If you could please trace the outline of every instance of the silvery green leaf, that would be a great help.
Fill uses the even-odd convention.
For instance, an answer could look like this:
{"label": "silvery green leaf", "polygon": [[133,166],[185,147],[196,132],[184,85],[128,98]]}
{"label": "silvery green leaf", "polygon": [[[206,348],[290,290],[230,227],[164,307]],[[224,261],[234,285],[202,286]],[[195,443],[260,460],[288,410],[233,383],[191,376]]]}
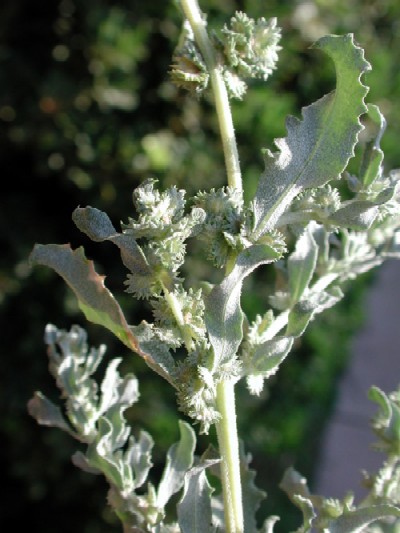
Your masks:
{"label": "silvery green leaf", "polygon": [[206,300],[205,322],[215,354],[216,364],[224,360],[228,360],[235,354],[242,339],[242,333],[243,313],[240,306],[240,299],[243,280],[256,268],[261,265],[273,262],[279,258],[279,254],[274,249],[267,245],[253,245],[239,254],[233,269],[230,273],[220,284],[215,286]]}
{"label": "silvery green leaf", "polygon": [[193,429],[185,422],[179,420],[180,439],[177,443],[173,444],[168,451],[166,465],[157,492],[157,504],[161,509],[165,506],[173,494],[179,491],[183,485],[186,472],[192,467],[193,461],[193,456],[196,443],[196,438]]}
{"label": "silvery green leaf", "polygon": [[360,231],[368,229],[371,226],[378,214],[378,207],[373,201],[365,200],[354,200],[352,201],[344,202],[341,208],[331,215],[327,220],[331,224],[351,229]]}
{"label": "silvery green leaf", "polygon": [[99,404],[99,413],[102,414],[106,412],[115,402],[117,395],[117,390],[121,380],[120,376],[117,369],[122,359],[120,358],[116,358],[111,360],[107,367],[101,386],[101,398]]}
{"label": "silvery green leaf", "polygon": [[379,405],[381,410],[373,420],[372,425],[376,432],[381,437],[385,444],[397,454],[400,441],[400,397],[399,393],[386,394],[376,386],[373,386],[369,391],[368,397]]}
{"label": "silvery green leaf", "polygon": [[265,492],[256,487],[254,480],[256,475],[255,471],[249,468],[249,464],[251,460],[251,456],[245,454],[242,441],[240,444],[240,467],[242,486],[243,509],[244,531],[247,533],[257,533],[256,520],[256,513],[260,505],[260,503],[266,496]]}
{"label": "silvery green leaf", "polygon": [[138,379],[132,374],[126,374],[122,380],[119,384],[118,389],[118,403],[121,405],[130,406],[137,402],[139,398]]}
{"label": "silvery green leaf", "polygon": [[34,397],[28,401],[28,412],[39,424],[52,427],[57,427],[65,431],[74,437],[78,438],[76,434],[69,425],[62,414],[61,409],[49,400],[40,392],[35,392]]}
{"label": "silvery green leaf", "polygon": [[337,76],[337,85],[336,90],[302,110],[302,121],[290,116],[287,122],[288,137],[276,141],[278,152],[267,151],[265,170],[261,177],[253,202],[255,220],[254,229],[255,241],[264,233],[274,228],[277,221],[298,193],[305,188],[319,187],[338,177],[346,167],[349,160],[354,154],[354,148],[357,142],[358,135],[362,128],[359,118],[367,109],[363,101],[368,89],[360,81],[361,75],[371,67],[365,60],[363,50],[354,44],[353,35],[337,36],[330,35],[320,39],[314,46],[323,51],[334,60]]}
{"label": "silvery green leaf", "polygon": [[282,336],[274,338],[254,347],[249,358],[245,362],[245,367],[246,375],[260,374],[265,378],[267,378],[274,374],[289,352],[293,344],[293,337]]}
{"label": "silvery green leaf", "polygon": [[331,521],[328,528],[329,533],[358,533],[364,530],[365,527],[377,520],[393,517],[400,518],[400,508],[390,505],[383,504],[366,507],[361,507],[355,510],[346,512],[338,518]]}
{"label": "silvery green leaf", "polygon": [[293,503],[300,509],[303,515],[303,525],[298,529],[298,533],[306,533],[312,529],[313,522],[317,515],[316,515],[312,501],[308,498],[304,497],[300,495],[293,495],[292,498]]}
{"label": "silvery green leaf", "polygon": [[98,424],[98,433],[95,440],[88,447],[86,457],[89,466],[101,470],[108,481],[112,484],[116,486],[121,493],[129,492],[129,490],[134,490],[134,483],[131,470],[129,465],[125,464],[121,452],[115,452],[115,445],[121,442],[117,442],[120,431],[115,431],[113,425],[116,420],[109,420],[104,417],[100,417]]}
{"label": "silvery green leaf", "polygon": [[149,360],[145,359],[147,363],[152,369],[154,364],[159,370],[158,372],[164,377],[173,385],[172,375],[175,373],[175,363],[166,342],[161,342],[157,335],[153,326],[143,321],[137,326],[131,326],[131,330],[138,342],[142,353],[151,354],[151,359]]}
{"label": "silvery green leaf", "polygon": [[217,532],[224,531],[225,522],[224,507],[223,499],[222,494],[216,497],[212,497],[211,505],[212,509],[212,522],[215,527]]}
{"label": "silvery green leaf", "polygon": [[260,529],[260,533],[274,533],[274,527],[276,523],[276,522],[280,520],[280,517],[276,516],[270,516],[264,521],[261,531]]}
{"label": "silvery green leaf", "polygon": [[110,407],[102,418],[106,418],[111,425],[112,431],[108,435],[110,441],[111,449],[113,452],[123,447],[127,441],[130,433],[130,428],[127,424],[123,414],[127,407],[126,405],[121,406],[117,403]]}
{"label": "silvery green leaf", "polygon": [[181,529],[182,533],[213,533],[215,529],[212,523],[211,494],[213,490],[208,481],[204,470],[216,462],[211,460],[205,462],[198,466],[194,467],[186,473],[184,483],[184,492],[177,508],[179,525]]}
{"label": "silvery green leaf", "polygon": [[285,472],[282,480],[279,486],[288,496],[293,503],[303,512],[303,526],[299,528],[298,533],[305,533],[311,529],[313,520],[317,517],[311,497],[312,497],[309,491],[306,480],[305,478],[292,468],[288,468]]}
{"label": "silvery green leaf", "polygon": [[287,327],[285,333],[287,336],[298,337],[302,335],[309,323],[315,315],[333,306],[343,297],[343,293],[339,287],[335,286],[324,291],[311,293],[307,297],[300,301],[290,310]]}
{"label": "silvery green leaf", "polygon": [[29,259],[34,263],[47,266],[55,270],[66,282],[74,292],[78,300],[79,306],[88,320],[105,327],[115,334],[124,344],[144,358],[147,364],[171,383],[171,377],[169,371],[169,366],[166,362],[166,358],[159,364],[155,357],[140,346],[138,340],[133,334],[119,305],[111,293],[104,285],[104,277],[96,273],[93,262],[86,259],[82,248],[73,251],[69,245],[42,245],[36,244]]}
{"label": "silvery green leaf", "polygon": [[82,452],[78,451],[73,454],[71,459],[73,464],[84,471],[91,474],[97,475],[102,474],[100,470],[96,468],[91,466],[88,461],[84,454]]}
{"label": "silvery green leaf", "polygon": [[368,143],[364,153],[360,171],[360,179],[365,188],[369,187],[374,181],[382,176],[384,154],[380,147],[380,142],[386,128],[386,121],[384,117],[377,106],[372,104],[368,104],[368,115],[378,128],[377,134],[374,140]]}
{"label": "silvery green leaf", "polygon": [[315,223],[311,222],[306,228],[302,235],[297,240],[294,252],[289,256],[287,265],[288,269],[291,306],[299,301],[307,288],[311,280],[315,270],[318,254],[318,247],[313,237],[312,232],[315,227]]}
{"label": "silvery green leaf", "polygon": [[151,458],[151,453],[154,443],[153,438],[144,430],[140,431],[138,439],[136,441],[133,436],[130,437],[128,447],[125,453],[124,461],[133,469],[135,488],[141,487],[147,479],[149,471],[152,465]]}
{"label": "silvery green leaf", "polygon": [[88,207],[75,209],[72,216],[73,220],[79,229],[96,242],[100,242],[108,240],[117,245],[120,250],[123,263],[131,272],[136,273],[142,277],[146,277],[153,280],[153,273],[140,247],[132,236],[118,233],[112,224],[107,214],[95,208],[88,206]]}

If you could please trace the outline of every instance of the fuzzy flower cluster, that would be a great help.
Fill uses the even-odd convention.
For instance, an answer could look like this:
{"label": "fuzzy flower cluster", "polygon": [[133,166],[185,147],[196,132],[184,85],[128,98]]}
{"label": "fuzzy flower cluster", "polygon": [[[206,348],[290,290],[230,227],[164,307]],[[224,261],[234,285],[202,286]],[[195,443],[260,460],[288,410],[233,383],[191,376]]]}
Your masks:
{"label": "fuzzy flower cluster", "polygon": [[[268,19],[262,18],[256,20],[252,19],[242,12],[236,12],[235,16],[231,18],[230,25],[225,25],[217,42],[217,46],[224,58],[224,77],[232,96],[240,98],[245,94],[246,86],[242,79],[257,78],[267,80],[277,66],[278,54],[281,48],[278,44],[281,37],[281,31],[277,24],[277,18]],[[234,84],[235,79],[239,80],[238,85]]]}
{"label": "fuzzy flower cluster", "polygon": [[[213,34],[213,42],[218,63],[230,97],[241,99],[247,91],[246,79],[257,78],[266,81],[275,69],[278,58],[278,53],[281,48],[278,44],[281,37],[281,31],[277,24],[277,18],[255,20],[240,12],[236,12],[229,25],[225,25],[219,34]],[[190,25],[186,22],[183,28],[182,35],[174,53],[170,74],[172,80],[178,87],[182,87],[198,95],[202,94],[209,84],[209,76],[206,64],[196,43]]]}

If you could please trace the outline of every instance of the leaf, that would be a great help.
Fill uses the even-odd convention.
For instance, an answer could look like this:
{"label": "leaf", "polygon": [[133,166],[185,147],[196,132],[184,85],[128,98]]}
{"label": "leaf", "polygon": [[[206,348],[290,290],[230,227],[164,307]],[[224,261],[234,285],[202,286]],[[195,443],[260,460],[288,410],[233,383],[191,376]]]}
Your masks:
{"label": "leaf", "polygon": [[56,427],[65,431],[75,438],[78,438],[69,425],[63,416],[60,408],[47,399],[41,392],[35,392],[34,397],[28,401],[28,413],[41,425],[53,427]]}
{"label": "leaf", "polygon": [[362,507],[355,510],[347,512],[329,523],[329,533],[357,533],[362,531],[367,526],[374,521],[391,517],[396,517],[400,518],[400,509],[392,505],[387,505],[383,504],[364,508]]}
{"label": "leaf", "polygon": [[264,521],[261,531],[260,529],[260,533],[274,533],[274,527],[276,523],[276,522],[280,520],[280,516],[277,516],[273,515],[269,517]]}
{"label": "leaf", "polygon": [[288,137],[275,141],[278,152],[267,151],[265,170],[261,177],[253,202],[255,219],[253,239],[257,240],[262,234],[273,229],[278,219],[298,193],[305,188],[319,187],[338,177],[346,167],[349,160],[354,154],[354,147],[362,127],[358,117],[368,110],[363,102],[368,89],[360,81],[360,76],[371,67],[365,60],[363,50],[354,44],[353,36],[349,34],[344,36],[325,36],[313,46],[320,49],[333,59],[336,68],[337,82],[336,90],[302,110],[302,121],[288,116],[287,125]]}
{"label": "leaf", "polygon": [[311,529],[313,520],[316,518],[316,515],[312,498],[307,485],[306,479],[290,466],[285,472],[282,480],[279,486],[287,495],[292,502],[303,512],[303,526],[298,529],[298,533],[305,533]]}
{"label": "leaf", "polygon": [[151,354],[142,350],[137,339],[133,334],[119,305],[112,294],[104,285],[104,276],[100,276],[95,270],[93,262],[87,259],[84,254],[83,248],[72,250],[69,245],[44,245],[36,244],[31,254],[30,259],[33,263],[49,267],[56,271],[66,282],[74,292],[78,300],[79,306],[88,320],[105,327],[117,336],[124,344],[144,358],[147,364],[172,384],[171,376],[166,365],[159,364]]}
{"label": "leaf", "polygon": [[100,470],[94,467],[90,466],[90,465],[87,459],[83,453],[79,451],[77,451],[72,455],[71,460],[72,458],[72,463],[77,467],[83,470],[84,472],[96,475],[102,474]]}
{"label": "leaf", "polygon": [[293,305],[299,301],[307,288],[311,280],[315,270],[318,254],[318,247],[312,234],[312,230],[316,223],[311,222],[297,241],[294,252],[288,257],[288,262],[289,285],[291,305]]}
{"label": "leaf", "polygon": [[377,202],[366,200],[354,200],[342,204],[342,207],[332,214],[326,221],[332,224],[360,231],[369,229],[378,214],[378,203],[384,203],[382,202]]}
{"label": "leaf", "polygon": [[184,478],[187,471],[192,467],[193,461],[193,456],[196,443],[196,438],[193,429],[185,422],[179,420],[180,440],[171,446],[167,454],[167,462],[158,488],[157,497],[157,505],[161,508],[165,507],[171,496],[180,490],[184,483]]}
{"label": "leaf", "polygon": [[335,286],[321,292],[316,292],[312,293],[295,305],[290,311],[288,318],[288,322],[285,335],[297,338],[301,336],[304,332],[309,323],[315,315],[333,306],[343,297],[343,293],[339,287]]}
{"label": "leaf", "polygon": [[74,222],[80,230],[89,236],[93,241],[98,242],[109,240],[119,247],[124,265],[132,272],[144,277],[153,278],[153,273],[141,249],[131,235],[120,234],[117,232],[107,214],[95,208],[88,206],[88,207],[75,209],[72,216]]}
{"label": "leaf", "polygon": [[117,487],[122,492],[126,483],[125,474],[122,458],[113,453],[115,448],[115,429],[113,425],[114,420],[111,421],[105,417],[100,417],[98,424],[98,434],[95,439],[88,447],[86,456],[88,467],[98,469],[103,473],[107,480]]}
{"label": "leaf", "polygon": [[293,337],[277,337],[255,347],[248,364],[246,360],[246,374],[260,374],[267,378],[274,374],[289,352],[293,344]]}
{"label": "leaf", "polygon": [[363,157],[360,170],[360,179],[364,186],[367,187],[371,185],[374,181],[382,176],[384,154],[380,147],[380,142],[386,128],[386,120],[380,111],[378,106],[372,104],[368,104],[368,115],[378,128],[378,131],[375,139],[367,144]]}
{"label": "leaf", "polygon": [[245,454],[243,442],[240,442],[240,468],[242,487],[243,509],[244,531],[247,533],[257,533],[256,513],[260,505],[260,502],[266,497],[266,493],[258,488],[254,482],[256,475],[255,471],[249,468],[249,464],[251,460],[251,456]]}
{"label": "leaf", "polygon": [[150,434],[145,431],[141,430],[137,442],[132,435],[129,440],[128,448],[125,454],[125,461],[133,470],[135,488],[141,487],[145,482],[152,464],[151,459],[151,452],[154,442]]}
{"label": "leaf", "polygon": [[212,522],[211,495],[213,490],[208,481],[205,472],[206,468],[217,462],[216,460],[211,460],[193,468],[185,474],[184,493],[177,507],[179,524],[182,533],[212,533],[214,529]]}
{"label": "leaf", "polygon": [[232,271],[220,284],[215,286],[206,300],[205,321],[210,340],[213,347],[217,364],[224,360],[229,360],[236,352],[242,339],[242,333],[243,313],[240,306],[240,299],[243,280],[258,266],[276,261],[281,255],[268,245],[254,245],[239,253],[235,265]]}

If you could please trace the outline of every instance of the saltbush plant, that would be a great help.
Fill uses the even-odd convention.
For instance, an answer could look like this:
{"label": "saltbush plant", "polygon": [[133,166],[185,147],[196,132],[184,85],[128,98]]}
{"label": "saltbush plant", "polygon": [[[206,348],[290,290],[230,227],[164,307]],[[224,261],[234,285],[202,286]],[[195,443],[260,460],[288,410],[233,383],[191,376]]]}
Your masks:
{"label": "saltbush plant", "polygon": [[[334,61],[337,89],[302,109],[301,118],[287,117],[287,137],[276,140],[274,149],[264,149],[265,168],[250,201],[246,201],[229,99],[245,99],[248,79],[268,80],[276,68],[281,45],[281,32],[277,19],[255,19],[239,11],[218,31],[210,31],[196,0],[181,0],[179,4],[185,23],[171,63],[170,74],[174,83],[197,98],[203,95],[214,98],[226,168],[227,186],[200,191],[189,199],[175,184],[161,191],[155,179],[147,179],[133,191],[134,213],[117,230],[108,215],[94,207],[77,207],[72,220],[94,242],[111,242],[119,249],[123,265],[128,271],[125,290],[149,309],[153,318],[133,326],[81,247],[74,250],[68,245],[36,245],[31,255],[31,263],[52,268],[68,283],[87,319],[105,327],[175,389],[178,407],[186,417],[179,423],[180,439],[169,448],[161,478],[155,483],[149,479],[154,441],[148,432],[130,428],[124,412],[139,399],[138,379],[131,373],[119,374],[120,358],[111,359],[100,382],[98,372],[106,347],[90,348],[85,330],[75,325],[68,332],[50,324],[45,332],[51,371],[62,394],[65,405],[61,409],[39,392],[29,401],[29,412],[41,424],[61,428],[82,444],[72,458],[75,465],[87,472],[104,476],[109,485],[108,502],[121,521],[125,533],[202,532],[251,533],[272,531],[279,516],[271,516],[260,525],[255,517],[265,495],[256,485],[245,443],[239,440],[236,424],[235,387],[243,378],[250,394],[258,396],[315,317],[341,300],[348,281],[382,263],[387,258],[399,258],[399,171],[385,172],[380,144],[386,122],[378,106],[365,101],[368,90],[362,77],[371,67],[351,34],[324,36],[313,47]],[[373,426],[388,457],[380,472],[366,476],[370,494],[357,505],[350,493],[341,501],[311,494],[303,477],[292,468],[285,472],[280,486],[304,516],[299,531],[351,532],[370,529],[376,531],[399,527],[399,393],[388,395],[374,387],[370,394],[382,409]],[[240,304],[244,281],[258,268],[258,283],[269,283],[269,296],[264,314],[247,318]],[[200,279],[188,286],[182,273],[188,251],[203,255],[218,273],[209,280]],[[196,434],[189,420],[205,436],[215,425],[218,443],[196,454]],[[362,151],[358,174],[346,170],[356,151]]]}

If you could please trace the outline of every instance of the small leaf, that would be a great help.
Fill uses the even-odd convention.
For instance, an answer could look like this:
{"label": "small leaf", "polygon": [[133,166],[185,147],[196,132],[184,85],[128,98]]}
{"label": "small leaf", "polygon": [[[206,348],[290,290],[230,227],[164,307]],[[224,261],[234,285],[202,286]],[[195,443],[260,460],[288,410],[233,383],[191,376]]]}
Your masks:
{"label": "small leaf", "polygon": [[133,273],[137,272],[142,276],[153,278],[153,274],[141,249],[130,235],[119,234],[112,224],[107,214],[95,208],[88,206],[88,207],[75,209],[73,213],[72,218],[78,228],[96,242],[101,242],[107,240],[112,242],[119,247],[124,265]]}
{"label": "small leaf", "polygon": [[377,202],[365,200],[355,200],[342,204],[342,207],[330,216],[327,221],[332,224],[347,227],[347,228],[360,231],[369,229],[378,214],[378,209],[377,204],[382,202]]}
{"label": "small leaf", "polygon": [[40,392],[35,392],[34,396],[28,403],[28,413],[41,425],[60,428],[76,438],[78,437],[73,431],[63,416],[59,407],[55,405]]}
{"label": "small leaf", "polygon": [[280,520],[280,517],[274,515],[269,517],[264,521],[262,529],[261,528],[260,533],[274,533],[274,527],[276,523],[276,522]]}
{"label": "small leaf", "polygon": [[72,463],[77,467],[81,469],[85,472],[96,475],[102,474],[100,470],[94,467],[90,466],[89,462],[85,456],[82,452],[78,451],[73,454],[71,460],[72,458]]}
{"label": "small leaf", "polygon": [[307,288],[313,276],[316,265],[318,254],[318,247],[313,237],[312,233],[315,223],[311,222],[297,241],[294,252],[288,257],[288,264],[289,284],[291,304],[293,305],[299,301]]}
{"label": "small leaf", "polygon": [[149,471],[152,465],[151,458],[151,452],[154,442],[150,434],[142,430],[140,433],[137,442],[132,435],[130,438],[128,448],[125,454],[125,462],[133,469],[134,475],[134,480],[135,488],[141,487],[147,479]]}
{"label": "small leaf", "polygon": [[384,154],[380,147],[380,142],[386,128],[386,121],[384,117],[377,106],[372,104],[368,104],[368,115],[378,128],[377,134],[374,140],[368,143],[364,153],[360,171],[360,179],[365,188],[369,187],[375,180],[380,178],[382,174]]}
{"label": "small leaf", "polygon": [[215,286],[207,298],[206,305],[205,320],[211,343],[214,349],[217,364],[224,360],[229,360],[236,352],[242,339],[242,333],[243,313],[240,306],[240,299],[243,280],[258,266],[276,261],[281,255],[268,245],[253,245],[239,254],[234,267],[230,274],[219,284]]}
{"label": "small leaf", "polygon": [[255,347],[252,352],[250,360],[246,362],[246,374],[260,374],[267,378],[275,373],[289,352],[293,344],[293,337],[277,337]]}
{"label": "small leaf", "polygon": [[256,514],[262,500],[266,498],[266,493],[257,487],[254,482],[256,475],[255,471],[249,468],[249,464],[251,460],[251,456],[245,454],[242,441],[240,444],[240,467],[242,486],[243,508],[244,531],[247,533],[257,533]]}
{"label": "small leaf", "polygon": [[111,422],[105,417],[100,417],[98,424],[98,434],[95,441],[94,441],[88,446],[86,458],[89,466],[100,470],[104,474],[108,481],[115,485],[122,492],[124,488],[124,476],[122,460],[117,458],[115,454],[113,454],[114,448],[114,436],[113,438],[114,429]]}
{"label": "small leaf", "polygon": [[371,66],[365,61],[363,50],[355,45],[352,35],[338,36],[331,35],[322,38],[314,45],[332,58],[335,64],[337,76],[337,89],[302,110],[302,121],[290,116],[287,121],[288,136],[275,142],[279,150],[276,154],[267,150],[265,170],[261,177],[253,202],[255,219],[253,239],[257,240],[264,233],[273,229],[277,221],[298,193],[305,188],[319,187],[338,177],[346,167],[349,160],[354,154],[354,148],[357,142],[358,135],[362,128],[359,118],[367,109],[363,101],[368,89],[360,81],[360,76]]}
{"label": "small leaf", "polygon": [[211,495],[213,490],[208,481],[205,472],[206,468],[218,461],[208,461],[198,466],[193,468],[185,474],[184,492],[177,509],[178,513],[178,520],[182,533],[212,533],[214,529],[212,522]]}
{"label": "small leaf", "polygon": [[171,496],[180,490],[184,483],[184,478],[187,471],[192,467],[193,461],[193,456],[196,443],[196,438],[193,429],[185,422],[179,420],[180,437],[179,441],[171,446],[167,454],[167,461],[157,493],[157,505],[161,508],[165,507]]}
{"label": "small leaf", "polygon": [[392,505],[385,505],[383,504],[364,508],[362,507],[355,510],[347,512],[338,518],[330,522],[329,527],[329,533],[357,533],[363,531],[366,526],[377,520],[393,517],[400,518],[400,509]]}
{"label": "small leaf", "polygon": [[121,358],[116,358],[111,360],[107,367],[105,375],[101,385],[101,399],[99,407],[99,413],[102,414],[104,413],[114,404],[117,397],[117,393],[118,387],[121,381],[121,378],[118,372],[117,368],[121,362]]}
{"label": "small leaf", "polygon": [[285,334],[296,338],[301,336],[304,332],[309,323],[315,315],[333,306],[343,297],[343,293],[339,287],[333,286],[322,292],[312,292],[305,298],[296,304],[290,311],[288,318],[288,322]]}
{"label": "small leaf", "polygon": [[87,259],[84,254],[83,248],[72,250],[69,245],[44,245],[36,244],[29,259],[34,263],[52,268],[64,279],[76,295],[80,307],[88,320],[105,327],[115,334],[124,344],[144,358],[147,364],[171,383],[171,377],[165,367],[158,364],[150,354],[142,350],[137,339],[133,334],[118,303],[104,284],[104,278],[95,271],[93,262]]}

